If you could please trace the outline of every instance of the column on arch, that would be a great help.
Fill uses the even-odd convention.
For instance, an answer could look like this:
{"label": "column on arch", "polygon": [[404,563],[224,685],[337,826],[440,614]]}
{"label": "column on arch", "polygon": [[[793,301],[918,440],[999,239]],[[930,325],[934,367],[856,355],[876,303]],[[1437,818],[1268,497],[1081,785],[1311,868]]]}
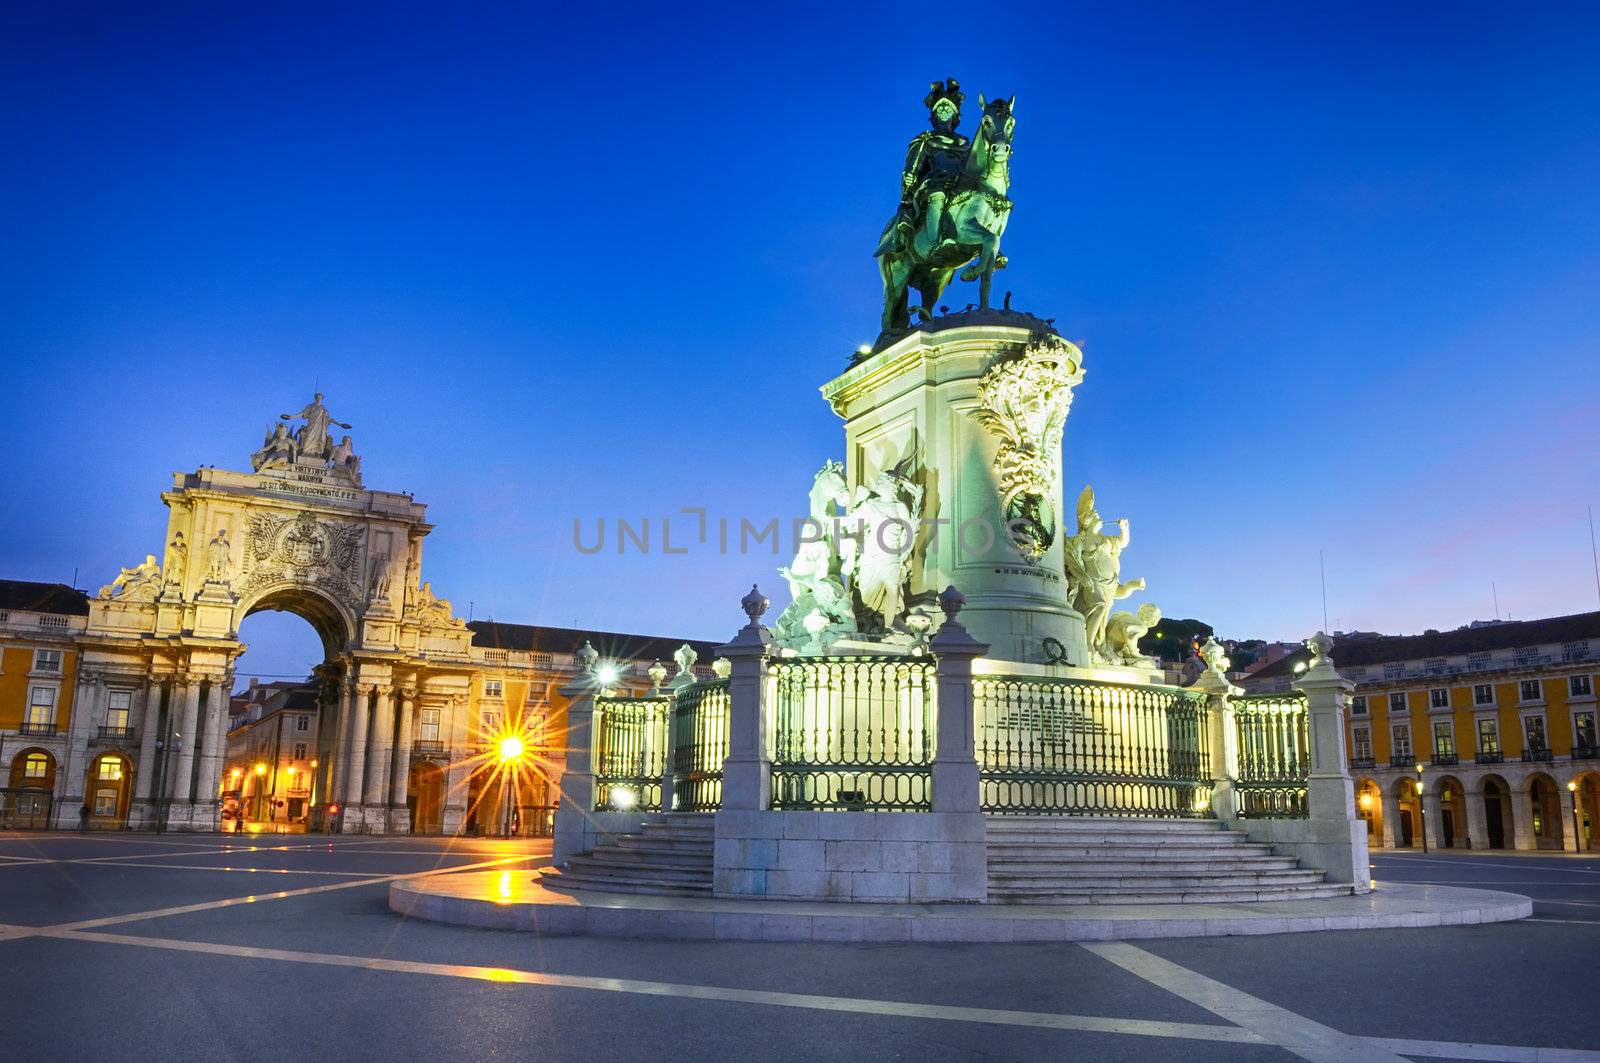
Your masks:
{"label": "column on arch", "polygon": [[138,716],[140,741],[132,801],[136,803],[149,801],[156,796],[152,790],[155,779],[156,744],[160,728],[160,701],[164,692],[161,684],[155,676],[147,674],[141,690]]}
{"label": "column on arch", "polygon": [[1533,808],[1526,778],[1509,789],[1509,799],[1512,811],[1512,847],[1516,850],[1534,850],[1538,847],[1533,830]]}
{"label": "column on arch", "polygon": [[214,804],[218,800],[220,779],[225,757],[227,706],[232,687],[232,672],[225,672],[220,679],[211,681],[204,704],[204,744],[201,755],[202,761],[196,800]]}
{"label": "column on arch", "polygon": [[473,728],[469,727],[467,716],[470,703],[466,695],[456,694],[449,698],[450,718],[446,733],[449,750],[449,759],[445,776],[442,815],[442,831],[446,834],[460,834],[465,824],[471,779],[471,757],[470,738]]}
{"label": "column on arch", "polygon": [[1389,785],[1382,787],[1379,795],[1382,815],[1381,830],[1382,845],[1386,848],[1396,848],[1403,836],[1399,828],[1399,820],[1401,813],[1399,800],[1394,792],[1392,780]]}
{"label": "column on arch", "polygon": [[413,720],[416,692],[415,688],[408,686],[400,688],[400,709],[391,777],[390,806],[399,809],[406,807],[413,738]]}
{"label": "column on arch", "polygon": [[369,742],[367,779],[364,788],[364,805],[382,808],[388,805],[389,770],[393,752],[393,737],[395,706],[394,688],[390,685],[377,687],[373,721]]}
{"label": "column on arch", "polygon": [[348,730],[347,782],[345,788],[345,803],[347,808],[360,806],[363,800],[366,769],[366,751],[371,697],[375,687],[370,683],[358,683],[355,687],[355,696],[352,700]]}
{"label": "column on arch", "polygon": [[180,748],[171,766],[168,794],[174,801],[185,802],[193,801],[192,777],[199,713],[200,679],[186,673],[175,681],[175,690],[179,691],[179,715],[175,730],[179,735]]}

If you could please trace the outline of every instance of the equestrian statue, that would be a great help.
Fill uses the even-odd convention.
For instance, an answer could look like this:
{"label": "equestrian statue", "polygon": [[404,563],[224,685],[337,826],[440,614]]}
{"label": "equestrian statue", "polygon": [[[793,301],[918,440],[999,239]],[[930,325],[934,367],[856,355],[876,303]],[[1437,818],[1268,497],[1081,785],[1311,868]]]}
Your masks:
{"label": "equestrian statue", "polygon": [[[979,280],[979,306],[988,308],[993,272],[1007,264],[999,246],[1012,205],[1008,190],[1015,98],[978,101],[982,116],[972,140],[958,132],[965,95],[954,78],[933,83],[923,104],[929,108],[931,129],[912,139],[902,173],[900,207],[884,229],[876,252],[883,281],[884,305],[879,346],[910,329],[912,310],[923,320],[930,316],[957,269],[964,281]],[[908,308],[908,289],[916,288],[920,304]]]}

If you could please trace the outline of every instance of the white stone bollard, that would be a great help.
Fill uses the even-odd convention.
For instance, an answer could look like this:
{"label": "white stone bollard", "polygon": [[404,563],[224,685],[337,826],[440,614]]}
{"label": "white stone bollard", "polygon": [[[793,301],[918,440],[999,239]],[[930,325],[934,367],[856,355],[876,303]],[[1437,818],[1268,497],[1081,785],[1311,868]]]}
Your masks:
{"label": "white stone bollard", "polygon": [[765,702],[766,666],[772,643],[771,635],[760,622],[770,603],[755,585],[740,603],[750,620],[731,641],[717,651],[731,663],[729,695],[729,753],[724,762],[720,809],[732,811],[764,810],[770,807],[771,763],[767,747],[768,707]]}
{"label": "white stone bollard", "polygon": [[553,864],[564,865],[568,857],[590,849],[597,832],[594,828],[594,789],[593,730],[594,698],[603,685],[590,667],[575,680],[557,691],[567,699],[567,753],[565,767],[559,782],[559,803],[555,819],[553,847]]}
{"label": "white stone bollard", "polygon": [[932,811],[936,813],[976,813],[980,812],[979,770],[975,757],[975,711],[971,663],[989,650],[989,645],[975,641],[957,617],[966,599],[952,586],[939,595],[939,603],[947,618],[934,635],[929,647],[937,659],[937,725],[935,756],[932,766]]}
{"label": "white stone bollard", "polygon": [[1308,787],[1309,818],[1304,821],[1284,821],[1304,824],[1305,839],[1292,847],[1305,864],[1327,871],[1329,881],[1354,884],[1358,892],[1367,892],[1371,886],[1366,825],[1355,813],[1353,780],[1348,772],[1344,721],[1347,700],[1355,684],[1337,673],[1329,653],[1334,641],[1321,632],[1306,641],[1314,656],[1308,669],[1300,677],[1297,687],[1307,698],[1308,726],[1311,760]]}

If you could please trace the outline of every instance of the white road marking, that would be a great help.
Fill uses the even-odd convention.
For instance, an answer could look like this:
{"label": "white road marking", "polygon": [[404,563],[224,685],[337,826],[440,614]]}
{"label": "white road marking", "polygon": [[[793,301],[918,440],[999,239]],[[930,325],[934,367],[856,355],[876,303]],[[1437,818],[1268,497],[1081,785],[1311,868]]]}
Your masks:
{"label": "white road marking", "polygon": [[37,932],[38,936],[236,957],[596,991],[811,1009],[825,1011],[1053,1029],[1250,1044],[1264,1043],[1258,1035],[1236,1026],[1200,1024],[902,1002],[651,981],[557,974],[501,968],[328,954],[48,928]]}
{"label": "white road marking", "polygon": [[1377,1048],[1360,1039],[1319,1023],[1123,942],[1079,943],[1085,949],[1144,980],[1261,1036],[1264,1040],[1302,1058],[1317,1063],[1352,1063],[1356,1061],[1406,1063],[1399,1054]]}

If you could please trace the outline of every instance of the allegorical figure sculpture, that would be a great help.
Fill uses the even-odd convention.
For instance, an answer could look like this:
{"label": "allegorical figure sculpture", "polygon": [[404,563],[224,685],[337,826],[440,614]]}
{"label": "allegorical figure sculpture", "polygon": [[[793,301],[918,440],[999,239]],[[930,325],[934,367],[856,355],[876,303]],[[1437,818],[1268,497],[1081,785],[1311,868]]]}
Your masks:
{"label": "allegorical figure sculpture", "polygon": [[147,554],[143,562],[133,568],[122,568],[113,583],[102,587],[98,595],[100,600],[121,599],[153,601],[160,589],[162,574],[155,557]]}
{"label": "allegorical figure sculpture", "polygon": [[208,582],[228,583],[231,561],[231,548],[227,536],[227,528],[220,528],[217,534],[208,544],[206,548],[207,578]]}
{"label": "allegorical figure sculpture", "polygon": [[856,567],[856,542],[839,534],[849,497],[843,465],[829,460],[817,474],[810,492],[808,519],[793,561],[779,572],[789,584],[791,602],[774,624],[775,638],[780,646],[800,648],[814,639],[805,626],[807,617],[819,612],[826,620],[821,632],[836,637],[853,629],[854,617],[849,589]]}
{"label": "allegorical figure sculpture", "polygon": [[980,280],[979,306],[988,307],[993,272],[1006,264],[999,247],[1012,205],[1008,194],[1015,97],[978,103],[983,114],[971,141],[958,132],[964,95],[955,79],[933,83],[923,103],[929,108],[931,129],[912,139],[902,173],[900,205],[884,229],[876,251],[883,283],[884,303],[880,343],[910,327],[907,291],[915,287],[920,299],[918,314],[929,317],[956,271],[966,265],[962,280]]}
{"label": "allegorical figure sculpture", "polygon": [[269,427],[261,449],[254,454],[251,459],[253,471],[259,471],[264,468],[278,467],[294,463],[297,456],[296,444],[286,425],[281,422]]}
{"label": "allegorical figure sculpture", "polygon": [[289,421],[296,418],[302,419],[306,422],[293,433],[298,457],[322,463],[328,460],[332,449],[329,432],[330,424],[348,430],[352,425],[333,420],[323,403],[323,393],[315,393],[312,402],[297,413],[285,413],[280,415],[280,420]]}
{"label": "allegorical figure sculpture", "polygon": [[1064,561],[1074,607],[1083,615],[1089,652],[1096,661],[1112,661],[1117,659],[1107,640],[1107,629],[1111,608],[1114,602],[1144,588],[1143,578],[1120,582],[1120,555],[1129,543],[1129,529],[1127,519],[1117,521],[1117,535],[1103,534],[1103,521],[1096,509],[1093,488],[1086,485],[1077,506],[1078,532],[1064,542]]}
{"label": "allegorical figure sculpture", "polygon": [[856,588],[865,611],[876,616],[882,630],[891,630],[905,609],[905,586],[911,562],[924,490],[899,467],[879,471],[870,486],[861,484],[849,512],[850,523],[862,531],[856,568]]}
{"label": "allegorical figure sculpture", "polygon": [[1123,664],[1136,664],[1144,662],[1147,658],[1139,649],[1139,641],[1161,621],[1161,611],[1156,605],[1147,602],[1140,605],[1136,612],[1120,611],[1111,614],[1107,624],[1107,639],[1111,655]]}

